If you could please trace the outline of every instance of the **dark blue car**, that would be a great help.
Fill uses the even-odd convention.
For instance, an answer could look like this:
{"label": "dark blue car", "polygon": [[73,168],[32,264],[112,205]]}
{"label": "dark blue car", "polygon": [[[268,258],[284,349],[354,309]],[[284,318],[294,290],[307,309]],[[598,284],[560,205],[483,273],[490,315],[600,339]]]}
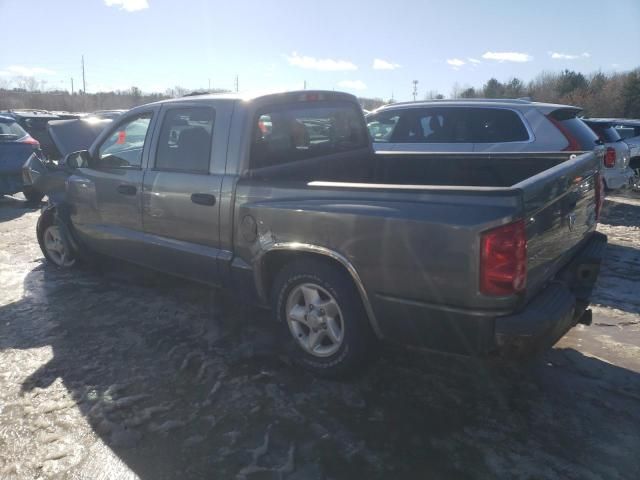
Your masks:
{"label": "dark blue car", "polygon": [[21,191],[29,202],[37,202],[41,200],[43,194],[29,186],[24,185],[22,172],[22,167],[32,154],[39,154],[40,150],[40,143],[32,137],[18,124],[14,118],[0,115],[0,195],[10,195]]}

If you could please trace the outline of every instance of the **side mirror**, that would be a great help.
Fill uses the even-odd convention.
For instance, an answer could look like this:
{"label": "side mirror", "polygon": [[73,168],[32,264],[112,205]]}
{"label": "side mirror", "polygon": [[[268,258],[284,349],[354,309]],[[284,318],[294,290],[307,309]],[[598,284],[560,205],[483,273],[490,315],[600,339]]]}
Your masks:
{"label": "side mirror", "polygon": [[90,153],[86,150],[82,150],[71,153],[65,156],[63,160],[63,165],[68,168],[71,169],[83,168],[88,166],[90,161]]}

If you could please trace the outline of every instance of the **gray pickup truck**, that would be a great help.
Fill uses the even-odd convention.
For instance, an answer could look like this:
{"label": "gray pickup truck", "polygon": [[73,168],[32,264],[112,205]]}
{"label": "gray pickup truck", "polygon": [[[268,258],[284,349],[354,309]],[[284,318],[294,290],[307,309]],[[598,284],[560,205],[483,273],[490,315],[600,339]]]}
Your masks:
{"label": "gray pickup truck", "polygon": [[[355,97],[338,92],[304,91],[249,97],[236,95],[194,96],[145,105],[125,113],[99,134],[88,150],[67,154],[63,164],[62,192],[52,193],[38,223],[37,236],[46,259],[60,267],[69,267],[95,252],[234,291],[243,300],[271,307],[283,330],[283,340],[296,361],[319,375],[335,377],[355,372],[378,352],[380,339],[442,351],[475,355],[526,354],[552,344],[577,322],[590,323],[589,299],[606,244],[606,237],[594,231],[603,197],[599,171],[603,152],[568,153],[374,153],[363,115]],[[26,165],[24,174],[36,183],[45,178],[35,165]]]}

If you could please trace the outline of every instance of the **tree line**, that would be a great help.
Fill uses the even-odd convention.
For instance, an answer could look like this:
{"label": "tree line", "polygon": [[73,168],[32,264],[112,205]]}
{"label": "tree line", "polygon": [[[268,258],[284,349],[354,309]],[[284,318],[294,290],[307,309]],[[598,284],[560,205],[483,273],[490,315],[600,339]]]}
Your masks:
{"label": "tree line", "polygon": [[[570,70],[559,72],[543,72],[527,83],[515,76],[503,82],[491,77],[482,87],[461,86],[455,83],[449,98],[521,98],[526,97],[536,101],[574,105],[582,107],[586,116],[599,117],[619,117],[640,118],[640,68],[628,72],[607,74],[599,71],[588,75]],[[143,104],[174,97],[179,97],[193,92],[179,86],[168,89],[163,93],[143,93],[138,87],[132,87],[128,90],[93,93],[72,93],[62,90],[46,90],[34,80],[13,83],[18,86],[13,88],[5,81],[4,85],[0,84],[0,109],[41,109],[55,111],[86,112],[107,109],[126,109]],[[360,102],[364,109],[372,110],[386,103],[393,103],[394,99],[367,98],[361,97]],[[442,99],[446,97],[436,91],[430,91],[425,94],[424,99]],[[215,89],[210,93],[223,93],[229,90]]]}
{"label": "tree line", "polygon": [[575,105],[583,108],[585,116],[598,117],[617,117],[640,118],[640,68],[628,72],[606,74],[600,71],[587,75],[570,70],[565,70],[559,73],[543,72],[530,82],[526,83],[515,77],[502,82],[494,78],[489,79],[481,88],[455,85],[451,93],[451,98],[529,98],[534,101]]}

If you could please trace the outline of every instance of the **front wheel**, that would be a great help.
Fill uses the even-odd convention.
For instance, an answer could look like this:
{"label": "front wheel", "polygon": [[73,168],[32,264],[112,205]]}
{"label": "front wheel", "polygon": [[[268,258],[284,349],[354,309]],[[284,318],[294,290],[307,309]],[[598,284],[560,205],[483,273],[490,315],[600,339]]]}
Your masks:
{"label": "front wheel", "polygon": [[72,268],[76,263],[76,256],[64,238],[60,227],[56,224],[52,215],[44,216],[39,223],[37,230],[38,241],[41,249],[46,259],[57,267],[62,268]]}
{"label": "front wheel", "polygon": [[362,370],[373,357],[376,351],[376,338],[370,326],[359,295],[350,277],[339,268],[322,261],[311,259],[301,259],[288,264],[280,271],[275,280],[272,295],[273,308],[278,321],[282,324],[283,333],[287,339],[288,351],[296,363],[320,376],[331,378],[341,378],[352,375]]}

